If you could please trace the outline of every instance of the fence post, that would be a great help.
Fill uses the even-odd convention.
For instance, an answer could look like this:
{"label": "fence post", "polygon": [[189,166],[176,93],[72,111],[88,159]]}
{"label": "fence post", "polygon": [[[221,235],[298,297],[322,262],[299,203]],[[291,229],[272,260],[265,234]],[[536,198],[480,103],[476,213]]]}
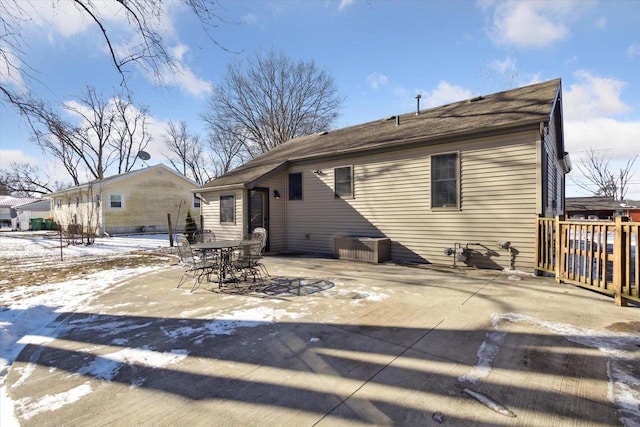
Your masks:
{"label": "fence post", "polygon": [[562,231],[560,222],[564,218],[560,216],[556,216],[554,222],[554,246],[553,253],[555,268],[555,277],[556,283],[561,283],[562,259],[563,261],[562,245],[561,247],[562,241],[561,239],[562,235]]}
{"label": "fence post", "polygon": [[622,287],[624,276],[624,237],[622,221],[622,217],[618,216],[615,219],[613,251],[614,260],[613,261],[613,282],[615,302],[616,306],[627,306],[628,300],[622,296]]}

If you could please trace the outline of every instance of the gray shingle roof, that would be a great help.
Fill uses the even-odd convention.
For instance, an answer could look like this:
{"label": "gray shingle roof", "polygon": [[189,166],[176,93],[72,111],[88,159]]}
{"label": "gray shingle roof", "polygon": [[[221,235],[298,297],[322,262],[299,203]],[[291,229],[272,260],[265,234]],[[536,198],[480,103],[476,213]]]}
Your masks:
{"label": "gray shingle roof", "polygon": [[316,134],[293,139],[225,174],[203,185],[200,189],[209,189],[233,186],[245,186],[292,161],[350,154],[377,149],[391,149],[418,142],[426,144],[440,142],[447,137],[467,135],[489,130],[548,121],[560,88],[560,78],[541,83],[423,110],[417,116],[415,112],[398,116],[399,125],[396,125],[396,117],[376,121],[330,131],[325,134]]}
{"label": "gray shingle roof", "polygon": [[565,202],[565,209],[572,212],[583,211],[610,210],[615,210],[625,208],[633,208],[640,207],[640,201],[626,200],[625,201],[615,200],[609,197],[566,197]]}

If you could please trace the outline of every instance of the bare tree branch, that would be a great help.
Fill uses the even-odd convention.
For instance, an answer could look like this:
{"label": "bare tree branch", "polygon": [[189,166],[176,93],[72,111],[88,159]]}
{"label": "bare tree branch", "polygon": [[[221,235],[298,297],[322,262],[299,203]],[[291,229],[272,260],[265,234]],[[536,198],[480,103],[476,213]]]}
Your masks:
{"label": "bare tree branch", "polygon": [[633,167],[638,157],[638,155],[628,160],[625,166],[617,171],[612,170],[610,166],[610,160],[593,147],[587,151],[586,158],[581,162],[577,164],[577,168],[587,181],[584,182],[572,177],[572,181],[578,186],[596,196],[609,197],[615,200],[623,200],[629,189],[629,183],[634,174]]}
{"label": "bare tree branch", "polygon": [[188,132],[186,122],[182,121],[177,125],[171,119],[168,123],[164,138],[165,145],[169,151],[169,155],[165,156],[175,170],[183,175],[192,179],[199,184],[203,184],[208,176],[205,170],[205,160],[203,147],[199,137]]}
{"label": "bare tree branch", "polygon": [[264,55],[258,54],[245,65],[241,63],[229,65],[222,83],[215,88],[208,105],[208,109],[202,116],[211,132],[219,132],[223,123],[226,133],[243,142],[245,149],[253,157],[268,151],[292,138],[321,131],[328,130],[337,117],[342,98],[337,94],[337,89],[333,78],[325,72],[317,68],[313,62],[295,62],[284,55],[271,51]]}
{"label": "bare tree branch", "polygon": [[138,151],[144,148],[150,140],[146,127],[145,108],[137,109],[129,102],[120,97],[107,100],[93,88],[88,87],[78,101],[65,104],[62,108],[78,119],[78,125],[63,119],[62,114],[46,104],[35,102],[29,105],[29,115],[34,121],[33,130],[34,138],[41,148],[62,163],[72,178],[75,186],[80,184],[79,172],[86,170],[89,179],[103,179],[107,171],[116,163],[116,173],[128,172],[135,164]]}
{"label": "bare tree branch", "polygon": [[[226,22],[216,11],[221,8],[217,0],[178,0],[171,2],[160,0],[72,0],[79,11],[93,22],[102,36],[109,55],[109,61],[121,79],[121,85],[127,88],[128,80],[129,66],[134,64],[152,72],[158,82],[164,81],[160,77],[163,72],[178,70],[162,25],[158,25],[162,19],[170,15],[172,8],[181,5],[198,19],[204,34],[208,36],[209,40],[219,47],[213,33],[219,22]],[[16,106],[20,112],[24,112],[20,107],[20,97],[26,93],[19,86],[25,71],[29,66],[25,60],[28,56],[28,46],[25,46],[24,26],[31,21],[40,8],[39,0],[0,0],[0,64],[3,64],[7,75],[13,75],[13,83],[0,80],[0,101]],[[129,25],[122,29],[122,20],[114,20],[104,14],[105,4],[117,4]],[[59,8],[59,1],[52,0],[47,3],[47,7]],[[118,44],[123,37],[128,37],[123,45]]]}
{"label": "bare tree branch", "polygon": [[11,162],[9,169],[0,170],[0,183],[4,184],[4,187],[16,196],[32,197],[36,195],[47,194],[57,190],[61,187],[61,183],[51,183],[49,179],[43,176],[40,170],[36,167],[27,163],[23,163]]}

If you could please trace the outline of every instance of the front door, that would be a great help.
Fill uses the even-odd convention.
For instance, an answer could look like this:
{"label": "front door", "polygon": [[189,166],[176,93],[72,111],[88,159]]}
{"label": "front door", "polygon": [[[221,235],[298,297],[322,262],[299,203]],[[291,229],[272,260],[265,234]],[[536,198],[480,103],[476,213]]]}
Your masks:
{"label": "front door", "polygon": [[256,228],[261,227],[267,230],[267,240],[265,250],[269,251],[269,217],[268,215],[269,211],[268,200],[269,190],[265,188],[256,188],[248,190],[249,196],[249,211],[248,232],[252,231]]}

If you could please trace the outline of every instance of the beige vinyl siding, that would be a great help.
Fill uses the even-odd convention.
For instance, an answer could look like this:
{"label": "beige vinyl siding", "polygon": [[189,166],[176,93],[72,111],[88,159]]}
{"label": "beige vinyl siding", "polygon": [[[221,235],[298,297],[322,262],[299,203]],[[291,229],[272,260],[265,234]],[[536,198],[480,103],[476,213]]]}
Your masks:
{"label": "beige vinyl siding", "polygon": [[[456,243],[480,242],[483,246],[469,246],[475,251],[472,261],[477,266],[511,268],[508,251],[498,249],[498,242],[509,241],[518,252],[515,268],[533,270],[534,221],[536,216],[537,164],[536,148],[539,143],[539,130],[528,132],[450,144],[352,158],[348,161],[292,166],[290,172],[303,172],[303,200],[287,202],[288,248],[293,251],[328,254],[332,253],[333,238],[344,236],[389,237],[392,242],[392,258],[396,260],[451,264],[453,259],[444,255],[443,249]],[[443,211],[430,210],[430,156],[459,150],[461,165],[461,210]],[[333,167],[354,166],[354,199],[342,200],[333,198]],[[323,174],[313,174],[318,168]]]}
{"label": "beige vinyl siding", "polygon": [[[224,191],[202,193],[201,211],[204,219],[203,225],[204,229],[213,231],[217,239],[221,240],[226,239],[240,239],[244,234],[243,221],[244,189],[236,189]],[[234,213],[235,223],[220,223],[220,197],[233,195],[235,199],[235,211]]]}
{"label": "beige vinyl siding", "polygon": [[[171,214],[174,229],[183,229],[186,219],[187,211],[190,211],[195,221],[199,223],[199,213],[197,209],[192,208],[192,200],[190,191],[194,186],[180,177],[160,169],[150,171],[129,177],[125,180],[106,185],[101,189],[105,217],[104,226],[112,232],[157,231],[165,231],[168,225],[167,214]],[[110,208],[108,194],[122,194],[124,208]]]}
{"label": "beige vinyl siding", "polygon": [[[73,224],[82,225],[85,232],[98,233],[100,225],[102,224],[102,206],[98,207],[95,203],[95,195],[100,192],[97,189],[92,191],[71,191],[55,198],[52,207],[52,215],[56,223],[64,229],[68,229],[68,226]],[[58,207],[57,199],[61,199],[61,203]],[[76,203],[78,197],[81,203]]]}

